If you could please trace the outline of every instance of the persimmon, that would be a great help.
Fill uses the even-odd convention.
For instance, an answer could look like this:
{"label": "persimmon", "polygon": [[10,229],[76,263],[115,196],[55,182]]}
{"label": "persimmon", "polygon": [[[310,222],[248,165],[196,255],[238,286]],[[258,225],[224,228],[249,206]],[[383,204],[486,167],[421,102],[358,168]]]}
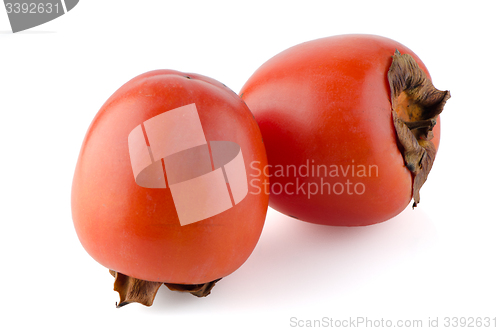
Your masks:
{"label": "persimmon", "polygon": [[432,166],[440,139],[440,124],[439,115],[450,95],[449,91],[441,91],[434,88],[429,73],[421,60],[407,47],[391,39],[373,35],[340,35],[306,42],[287,49],[272,58],[259,67],[243,86],[240,95],[253,113],[261,129],[268,156],[270,180],[268,190],[270,194],[270,206],[283,213],[307,222],[330,225],[357,226],[374,224],[390,219],[404,210],[413,197],[415,207],[420,201],[420,190]]}
{"label": "persimmon", "polygon": [[[95,260],[110,270],[115,279],[114,288],[120,295],[119,307],[131,302],[139,302],[148,306],[152,304],[158,288],[163,284],[173,290],[189,292],[197,296],[206,296],[219,279],[230,274],[242,265],[252,252],[257,243],[262,230],[268,205],[268,195],[249,190],[248,182],[252,161],[263,169],[267,164],[266,153],[258,125],[244,102],[232,91],[221,83],[205,76],[168,70],[156,70],[137,76],[122,86],[106,101],[93,120],[84,138],[74,174],[71,203],[74,226],[84,248]],[[264,173],[259,179],[262,184],[266,181]]]}

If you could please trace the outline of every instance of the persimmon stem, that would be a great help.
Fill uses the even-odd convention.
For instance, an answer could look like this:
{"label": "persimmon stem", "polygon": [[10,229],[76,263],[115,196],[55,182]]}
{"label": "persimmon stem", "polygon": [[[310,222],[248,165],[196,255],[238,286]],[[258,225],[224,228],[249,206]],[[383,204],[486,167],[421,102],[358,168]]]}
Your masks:
{"label": "persimmon stem", "polygon": [[120,301],[116,305],[117,309],[133,302],[137,302],[147,306],[151,306],[155,298],[157,292],[162,283],[160,282],[151,282],[138,279],[110,270],[110,273],[115,277],[114,290],[119,293]]}
{"label": "persimmon stem", "polygon": [[436,151],[436,147],[432,141],[433,135],[432,130],[436,124],[437,118],[442,111],[446,102],[450,97],[450,92],[436,89],[430,80],[412,57],[407,54],[402,54],[396,50],[388,75],[391,92],[392,116],[394,125],[401,148],[406,167],[411,171],[413,178],[413,209],[420,201],[420,190],[425,182],[434,162]]}
{"label": "persimmon stem", "polygon": [[204,297],[210,294],[212,289],[215,285],[221,278],[218,279],[207,283],[201,284],[192,285],[186,284],[173,284],[165,283],[165,284],[169,289],[173,291],[186,292],[190,293],[195,296],[200,297]]}
{"label": "persimmon stem", "polygon": [[140,303],[146,306],[151,306],[153,303],[157,292],[161,285],[163,284],[173,291],[187,292],[199,297],[203,297],[208,296],[215,285],[220,279],[215,280],[204,284],[174,284],[148,281],[135,278],[128,276],[112,270],[109,270],[110,274],[115,278],[114,286],[114,290],[119,293],[120,301],[116,303],[116,307],[119,308],[134,302]]}

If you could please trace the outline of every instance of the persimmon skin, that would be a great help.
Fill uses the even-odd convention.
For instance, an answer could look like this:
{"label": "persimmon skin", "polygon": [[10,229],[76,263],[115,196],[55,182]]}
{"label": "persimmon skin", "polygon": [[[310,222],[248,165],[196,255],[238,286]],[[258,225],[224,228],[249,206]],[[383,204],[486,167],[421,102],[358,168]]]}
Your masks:
{"label": "persimmon skin", "polygon": [[[406,208],[412,197],[412,174],[406,167],[400,151],[391,115],[391,94],[387,74],[396,49],[403,54],[410,54],[430,79],[429,73],[420,59],[410,49],[393,40],[373,35],[341,35],[306,42],[290,48],[273,57],[256,70],[242,88],[240,95],[253,113],[260,127],[266,147],[270,169],[270,206],[283,213],[307,222],[329,225],[346,226],[361,226],[379,223],[394,217]],[[279,167],[299,167],[307,163],[311,164],[340,167],[355,166],[356,173],[349,172],[338,177],[330,176],[272,176]],[[293,181],[313,188],[323,186],[324,190],[313,195],[296,191],[291,195],[280,189]],[[344,192],[340,194],[326,193],[328,188],[326,181],[332,187],[338,182],[343,183]],[[372,167],[372,176],[356,176],[360,166]],[[352,189],[358,182],[358,193],[364,189],[362,194],[348,194],[346,188],[350,181]],[[440,134],[439,121],[434,130],[433,144],[438,145]]]}
{"label": "persimmon skin", "polygon": [[249,163],[256,159],[264,167],[267,163],[265,150],[259,129],[249,110],[237,95],[224,85],[208,77],[169,70],[156,70],[137,76],[118,89],[104,104],[92,122],[84,139],[74,175],[71,200],[74,225],[80,241],[88,253],[103,266],[131,277],[149,281],[180,284],[203,284],[229,275],[242,265],[252,252],[261,234],[268,205],[268,195],[248,193],[244,199],[233,207],[219,214],[192,224],[180,226],[170,190],[145,188],[136,184],[131,166],[127,138],[132,129],[155,115],[195,102],[207,141],[231,141],[239,144],[244,158],[247,177],[250,172]]}

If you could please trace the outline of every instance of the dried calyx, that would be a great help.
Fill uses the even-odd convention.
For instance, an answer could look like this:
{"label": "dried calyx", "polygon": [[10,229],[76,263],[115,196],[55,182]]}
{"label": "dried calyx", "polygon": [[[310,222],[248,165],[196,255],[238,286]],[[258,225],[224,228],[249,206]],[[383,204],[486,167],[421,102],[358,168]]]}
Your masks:
{"label": "dried calyx", "polygon": [[435,88],[430,80],[410,55],[401,53],[396,50],[388,75],[391,92],[392,114],[394,124],[406,166],[411,172],[413,176],[413,209],[420,201],[420,189],[426,180],[434,161],[436,153],[436,147],[432,141],[433,135],[432,130],[436,123],[437,117],[442,111],[446,102],[450,97],[450,91],[441,91]]}
{"label": "dried calyx", "polygon": [[161,285],[163,284],[173,291],[187,292],[199,297],[204,297],[210,294],[211,290],[220,279],[215,280],[204,284],[174,284],[148,281],[130,277],[115,271],[110,270],[111,275],[115,278],[114,286],[114,290],[119,293],[120,301],[115,307],[119,308],[134,302],[140,303],[146,306],[151,306],[155,298],[157,292]]}

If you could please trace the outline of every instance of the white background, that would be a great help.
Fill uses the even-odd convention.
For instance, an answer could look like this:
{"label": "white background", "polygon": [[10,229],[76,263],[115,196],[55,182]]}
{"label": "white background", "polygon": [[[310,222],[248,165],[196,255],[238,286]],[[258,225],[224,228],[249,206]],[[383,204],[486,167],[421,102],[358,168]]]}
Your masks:
{"label": "white background", "polygon": [[[43,330],[200,330],[207,329],[232,330],[292,330],[291,317],[303,320],[329,318],[336,320],[363,317],[373,320],[424,320],[439,318],[442,326],[446,317],[495,317],[500,327],[499,252],[499,143],[497,129],[499,122],[499,23],[497,2],[419,1],[363,1],[240,1],[111,1],[83,0],[71,11],[55,21],[12,35],[5,10],[0,6],[0,166],[1,182],[0,217],[1,329]],[[71,219],[70,194],[73,172],[83,137],[94,115],[109,96],[126,81],[146,71],[163,68],[199,73],[217,79],[238,92],[251,74],[267,59],[287,48],[304,41],[344,33],[372,33],[395,39],[412,49],[426,64],[437,88],[450,90],[452,96],[442,116],[442,140],[434,168],[422,191],[422,202],[416,210],[409,208],[395,218],[379,225],[361,228],[338,228],[306,224],[270,210],[262,236],[253,254],[241,268],[216,285],[210,296],[202,299],[161,288],[152,308],[134,304],[116,310],[112,276],[86,253],[77,239]]]}

